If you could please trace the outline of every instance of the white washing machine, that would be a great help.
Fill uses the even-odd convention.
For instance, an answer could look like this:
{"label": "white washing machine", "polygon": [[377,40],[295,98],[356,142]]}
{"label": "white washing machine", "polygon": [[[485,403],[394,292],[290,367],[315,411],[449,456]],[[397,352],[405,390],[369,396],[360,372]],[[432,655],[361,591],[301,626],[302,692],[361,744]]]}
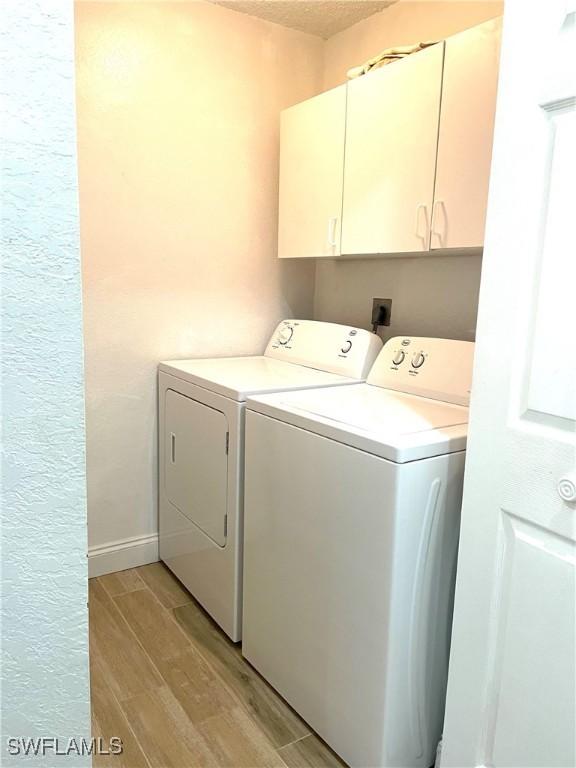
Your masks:
{"label": "white washing machine", "polygon": [[246,412],[244,601],[243,654],[255,667],[348,764],[357,768],[431,767],[442,728],[467,429],[473,343],[439,339],[397,337],[387,342],[363,385],[249,398]]}
{"label": "white washing machine", "polygon": [[159,367],[159,527],[160,557],[233,640],[239,640],[241,634],[243,453],[245,399],[249,394],[353,384],[364,379],[382,346],[381,339],[368,331],[334,324],[301,320],[284,320],[275,330],[263,355],[250,357],[200,359],[162,362]]}

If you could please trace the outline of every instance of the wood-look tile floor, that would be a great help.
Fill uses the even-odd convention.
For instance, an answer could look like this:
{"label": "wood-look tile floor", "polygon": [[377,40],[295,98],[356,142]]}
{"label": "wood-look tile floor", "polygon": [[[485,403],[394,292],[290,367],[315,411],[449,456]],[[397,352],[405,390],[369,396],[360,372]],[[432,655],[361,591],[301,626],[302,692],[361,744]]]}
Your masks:
{"label": "wood-look tile floor", "polygon": [[105,739],[115,736],[123,739],[124,751],[120,756],[97,756],[94,761],[95,768],[295,768],[333,768],[345,766],[243,658],[239,647],[230,641],[163,564],[154,564],[89,580],[90,646],[93,736]]}

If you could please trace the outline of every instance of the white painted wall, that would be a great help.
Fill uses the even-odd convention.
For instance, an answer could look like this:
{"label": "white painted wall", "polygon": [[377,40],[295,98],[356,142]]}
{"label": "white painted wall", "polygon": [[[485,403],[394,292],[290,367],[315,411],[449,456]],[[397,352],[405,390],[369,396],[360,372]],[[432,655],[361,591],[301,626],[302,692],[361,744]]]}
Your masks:
{"label": "white painted wall", "polygon": [[[61,751],[68,749],[68,739],[90,737],[87,617],[86,516],[82,334],[74,98],[73,16],[71,3],[9,0],[2,3],[0,86],[3,119],[2,220],[2,462],[1,640],[0,689],[1,734],[0,762],[3,766],[33,762],[19,755],[9,757],[7,739],[13,737],[58,737]],[[88,758],[58,757],[49,751],[32,759],[36,766],[90,765]]]}
{"label": "white painted wall", "polygon": [[[473,340],[475,331],[481,264],[481,257],[480,253],[472,256],[430,256],[406,259],[359,259],[351,261],[318,261],[316,269],[314,315],[317,319],[349,323],[368,328],[373,297],[393,298],[392,325],[381,330],[384,339],[397,334],[429,335]],[[325,41],[324,88],[330,88],[346,80],[346,71],[388,47],[432,39],[440,39],[501,14],[504,3],[461,0],[400,0],[395,4]]]}
{"label": "white painted wall", "polygon": [[279,110],[322,90],[322,40],[204,2],[80,2],[76,3],[77,87],[81,224],[85,311],[89,537],[92,548],[156,533],[156,365],[162,359],[260,352],[274,324],[283,316],[311,316],[315,265],[301,262],[278,262],[276,256]]}

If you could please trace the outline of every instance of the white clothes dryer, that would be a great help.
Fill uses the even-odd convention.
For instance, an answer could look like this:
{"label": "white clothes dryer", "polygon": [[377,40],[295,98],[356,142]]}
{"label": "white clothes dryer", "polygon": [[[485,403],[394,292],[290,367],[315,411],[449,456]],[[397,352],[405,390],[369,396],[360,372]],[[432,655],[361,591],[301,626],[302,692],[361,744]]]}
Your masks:
{"label": "white clothes dryer", "polygon": [[473,343],[439,339],[396,337],[386,343],[364,385],[252,397],[247,400],[245,471],[245,538],[243,654],[338,754],[355,768],[430,768],[442,729],[467,430]]}
{"label": "white clothes dryer", "polygon": [[278,325],[262,356],[186,360],[162,362],[159,367],[159,545],[160,557],[230,637],[236,642],[241,636],[243,457],[245,399],[251,394],[352,384],[364,380],[382,346],[380,338],[365,330],[327,323],[302,320],[285,320]]}

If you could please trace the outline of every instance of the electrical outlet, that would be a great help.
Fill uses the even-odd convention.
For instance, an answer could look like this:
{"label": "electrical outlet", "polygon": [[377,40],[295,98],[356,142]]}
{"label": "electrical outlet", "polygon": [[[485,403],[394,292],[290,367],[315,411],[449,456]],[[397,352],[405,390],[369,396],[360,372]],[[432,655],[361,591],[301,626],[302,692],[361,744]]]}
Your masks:
{"label": "electrical outlet", "polygon": [[372,325],[374,330],[380,326],[390,326],[391,314],[392,301],[391,299],[373,298],[372,315]]}

